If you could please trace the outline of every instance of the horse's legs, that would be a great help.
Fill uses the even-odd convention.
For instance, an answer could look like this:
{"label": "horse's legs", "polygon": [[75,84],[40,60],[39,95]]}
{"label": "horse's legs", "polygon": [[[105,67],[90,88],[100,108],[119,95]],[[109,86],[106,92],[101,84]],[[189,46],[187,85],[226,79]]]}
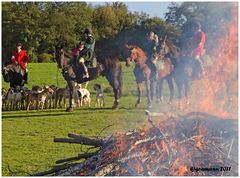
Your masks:
{"label": "horse's legs", "polygon": [[113,109],[118,109],[119,105],[119,101],[121,93],[122,81],[122,72],[120,67],[118,71],[116,68],[113,72],[107,72],[105,75],[105,76],[109,82],[113,89],[114,95],[115,100],[113,105],[112,108]]}
{"label": "horse's legs", "polygon": [[142,82],[138,82],[137,85],[138,93],[138,97],[137,101],[135,105],[135,107],[138,107],[139,106],[141,102],[142,92]]}
{"label": "horse's legs", "polygon": [[185,83],[184,81],[185,91],[186,104],[189,104],[189,100],[188,95],[191,89],[191,79],[190,78],[186,78]]}
{"label": "horse's legs", "polygon": [[68,81],[68,85],[70,94],[69,99],[69,106],[66,111],[70,112],[73,111],[73,99],[74,99],[73,95],[75,92],[75,82],[71,80],[72,81]]}
{"label": "horse's legs", "polygon": [[148,107],[151,107],[151,96],[150,87],[151,83],[150,79],[147,79],[145,83],[146,84],[147,94],[147,99]]}
{"label": "horse's legs", "polygon": [[178,99],[180,100],[182,98],[183,84],[184,86],[183,82],[185,82],[180,78],[177,76],[176,78],[175,76],[175,81],[177,86],[178,94]]}
{"label": "horse's legs", "polygon": [[154,90],[155,86],[154,88],[156,82],[152,79],[150,83],[150,90],[151,100],[155,99],[154,98]]}
{"label": "horse's legs", "polygon": [[[72,104],[76,107],[78,107],[82,106],[81,99],[80,100],[78,99],[83,97],[81,95],[79,98],[78,92],[75,88],[74,86],[73,97],[73,99],[74,103]],[[76,104],[75,105],[75,103],[76,103]]]}
{"label": "horse's legs", "polygon": [[157,102],[161,101],[162,102],[163,102],[162,91],[163,84],[164,80],[164,77],[163,79],[159,79],[157,83],[157,86],[156,89],[157,87],[156,91],[157,89],[156,93],[157,97]]}
{"label": "horse's legs", "polygon": [[63,97],[63,105],[65,109],[66,107],[66,97],[65,96],[61,96]]}
{"label": "horse's legs", "polygon": [[180,76],[175,76],[175,81],[177,86],[178,94],[178,107],[180,108],[181,103],[180,102],[182,98],[183,85],[185,84],[183,84],[184,80],[183,82],[181,78],[178,77]]}
{"label": "horse's legs", "polygon": [[171,104],[174,96],[174,91],[173,78],[171,76],[167,76],[166,79],[169,87],[170,95],[169,104]]}
{"label": "horse's legs", "polygon": [[118,109],[119,105],[120,98],[121,94],[122,86],[122,73],[120,68],[120,71],[119,71],[117,76],[114,77],[114,85],[113,89],[114,93],[114,97],[115,99],[114,104],[112,108],[114,109]]}

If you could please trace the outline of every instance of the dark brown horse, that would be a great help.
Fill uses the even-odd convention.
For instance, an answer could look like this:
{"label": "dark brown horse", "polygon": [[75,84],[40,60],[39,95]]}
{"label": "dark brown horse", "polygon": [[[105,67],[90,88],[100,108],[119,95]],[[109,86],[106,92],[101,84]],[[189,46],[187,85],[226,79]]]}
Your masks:
{"label": "dark brown horse", "polygon": [[126,45],[126,47],[131,51],[130,55],[127,59],[126,65],[129,67],[134,60],[135,64],[134,73],[136,80],[138,91],[138,97],[135,107],[139,106],[141,102],[142,90],[142,83],[145,82],[147,91],[147,99],[148,107],[151,107],[152,98],[151,95],[151,91],[154,91],[151,89],[153,86],[153,81],[155,80],[159,80],[165,77],[171,73],[172,69],[172,65],[170,61],[166,59],[167,60],[164,59],[159,59],[159,56],[157,54],[153,54],[152,59],[154,64],[158,66],[159,61],[160,60],[161,64],[160,68],[157,67],[157,74],[153,75],[150,68],[147,64],[147,57],[144,51],[140,48],[136,46],[130,45]]}
{"label": "dark brown horse", "polygon": [[108,57],[102,58],[98,60],[101,64],[97,65],[97,67],[88,69],[89,74],[89,78],[83,78],[83,69],[82,67],[72,55],[68,53],[62,48],[55,47],[55,58],[58,65],[58,67],[62,69],[62,74],[65,80],[66,80],[70,90],[69,109],[68,107],[67,111],[72,111],[73,109],[73,93],[76,93],[75,84],[75,82],[79,83],[83,83],[87,81],[93,80],[102,75],[106,77],[113,89],[115,99],[114,104],[112,108],[116,110],[119,106],[119,101],[121,93],[122,87],[122,71],[120,62],[117,58],[112,56]]}

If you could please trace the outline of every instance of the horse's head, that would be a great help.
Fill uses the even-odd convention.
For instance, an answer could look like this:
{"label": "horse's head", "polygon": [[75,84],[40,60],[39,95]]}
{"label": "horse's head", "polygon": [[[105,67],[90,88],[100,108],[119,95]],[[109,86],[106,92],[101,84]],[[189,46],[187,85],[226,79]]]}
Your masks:
{"label": "horse's head", "polygon": [[60,68],[64,67],[62,65],[62,58],[64,58],[64,52],[62,47],[55,46],[54,57],[55,57],[55,61],[56,61],[59,68]]}
{"label": "horse's head", "polygon": [[25,72],[20,65],[10,61],[8,63],[7,61],[4,65],[2,72],[3,77],[5,82],[10,82],[10,86],[12,87],[23,86],[24,84],[24,78]]}
{"label": "horse's head", "polygon": [[57,47],[56,45],[55,49],[54,56],[57,63],[58,67],[62,69],[63,67],[64,53],[64,51],[62,47]]}
{"label": "horse's head", "polygon": [[160,39],[159,44],[159,49],[158,50],[160,58],[161,57],[163,57],[170,52],[169,49],[168,45],[167,44],[167,36],[166,36],[162,39]]}
{"label": "horse's head", "polygon": [[62,47],[55,47],[55,49],[54,56],[56,61],[59,68],[63,69],[69,67],[69,66],[72,62],[73,56],[69,53]]}
{"label": "horse's head", "polygon": [[141,60],[145,60],[146,58],[146,56],[142,49],[136,46],[130,45],[125,45],[126,48],[130,50],[130,55],[127,59],[126,64],[127,67],[129,67],[133,61],[137,61],[137,59]]}
{"label": "horse's head", "polygon": [[130,51],[130,55],[127,59],[126,64],[127,67],[130,67],[132,62],[137,59],[138,55],[137,56],[137,52],[135,48],[134,48]]}
{"label": "horse's head", "polygon": [[13,62],[9,61],[5,63],[2,70],[2,74],[5,82],[10,82],[12,79],[17,68],[17,64]]}
{"label": "horse's head", "polygon": [[179,59],[180,55],[181,57],[181,52],[179,48],[170,40],[169,41],[169,37],[168,39],[166,35],[163,39],[160,39],[159,44],[159,55],[160,57],[164,57],[168,54],[171,54],[172,57],[176,59]]}

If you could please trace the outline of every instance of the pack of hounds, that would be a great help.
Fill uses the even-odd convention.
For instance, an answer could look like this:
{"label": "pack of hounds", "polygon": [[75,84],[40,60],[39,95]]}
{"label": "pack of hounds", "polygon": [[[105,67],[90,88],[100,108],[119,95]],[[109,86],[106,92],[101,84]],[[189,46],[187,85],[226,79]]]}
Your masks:
{"label": "pack of hounds", "polygon": [[[67,85],[65,88],[59,88],[54,85],[46,85],[42,87],[35,85],[33,85],[31,90],[26,87],[20,87],[16,89],[12,88],[8,90],[2,87],[2,110],[33,110],[33,109],[37,110],[42,109],[40,110],[46,109],[67,107],[67,103],[66,101],[70,96],[69,90]],[[88,84],[87,82],[84,87],[80,84],[75,83],[76,91],[77,91],[74,95],[74,103],[75,107],[80,107],[84,105],[91,106],[91,94],[87,88]],[[96,107],[101,107],[105,106],[104,99],[104,91],[100,84],[94,84],[93,88],[96,93],[95,104]]]}

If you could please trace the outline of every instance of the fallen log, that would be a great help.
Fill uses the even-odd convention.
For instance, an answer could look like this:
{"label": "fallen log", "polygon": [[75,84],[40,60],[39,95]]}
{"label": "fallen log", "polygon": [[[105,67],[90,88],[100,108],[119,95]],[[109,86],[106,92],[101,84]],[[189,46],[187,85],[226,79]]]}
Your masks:
{"label": "fallen log", "polygon": [[70,161],[76,161],[82,159],[86,159],[96,154],[97,154],[97,152],[93,152],[93,153],[80,154],[77,156],[64,159],[63,159],[56,161],[56,164],[58,164]]}
{"label": "fallen log", "polygon": [[80,135],[78,135],[70,133],[69,135],[68,133],[68,137],[73,138],[79,141],[81,141],[81,144],[86,145],[90,145],[98,147],[103,145],[104,141],[100,139],[91,139],[87,137]]}
{"label": "fallen log", "polygon": [[[78,135],[73,134],[69,134],[69,137],[72,137],[72,138],[54,138],[54,142],[59,142],[68,143],[72,144],[72,143],[85,145],[89,145],[97,147],[101,147],[103,145],[103,141],[102,140],[90,139],[86,137]],[[73,137],[74,137],[74,139],[72,139]]]}

